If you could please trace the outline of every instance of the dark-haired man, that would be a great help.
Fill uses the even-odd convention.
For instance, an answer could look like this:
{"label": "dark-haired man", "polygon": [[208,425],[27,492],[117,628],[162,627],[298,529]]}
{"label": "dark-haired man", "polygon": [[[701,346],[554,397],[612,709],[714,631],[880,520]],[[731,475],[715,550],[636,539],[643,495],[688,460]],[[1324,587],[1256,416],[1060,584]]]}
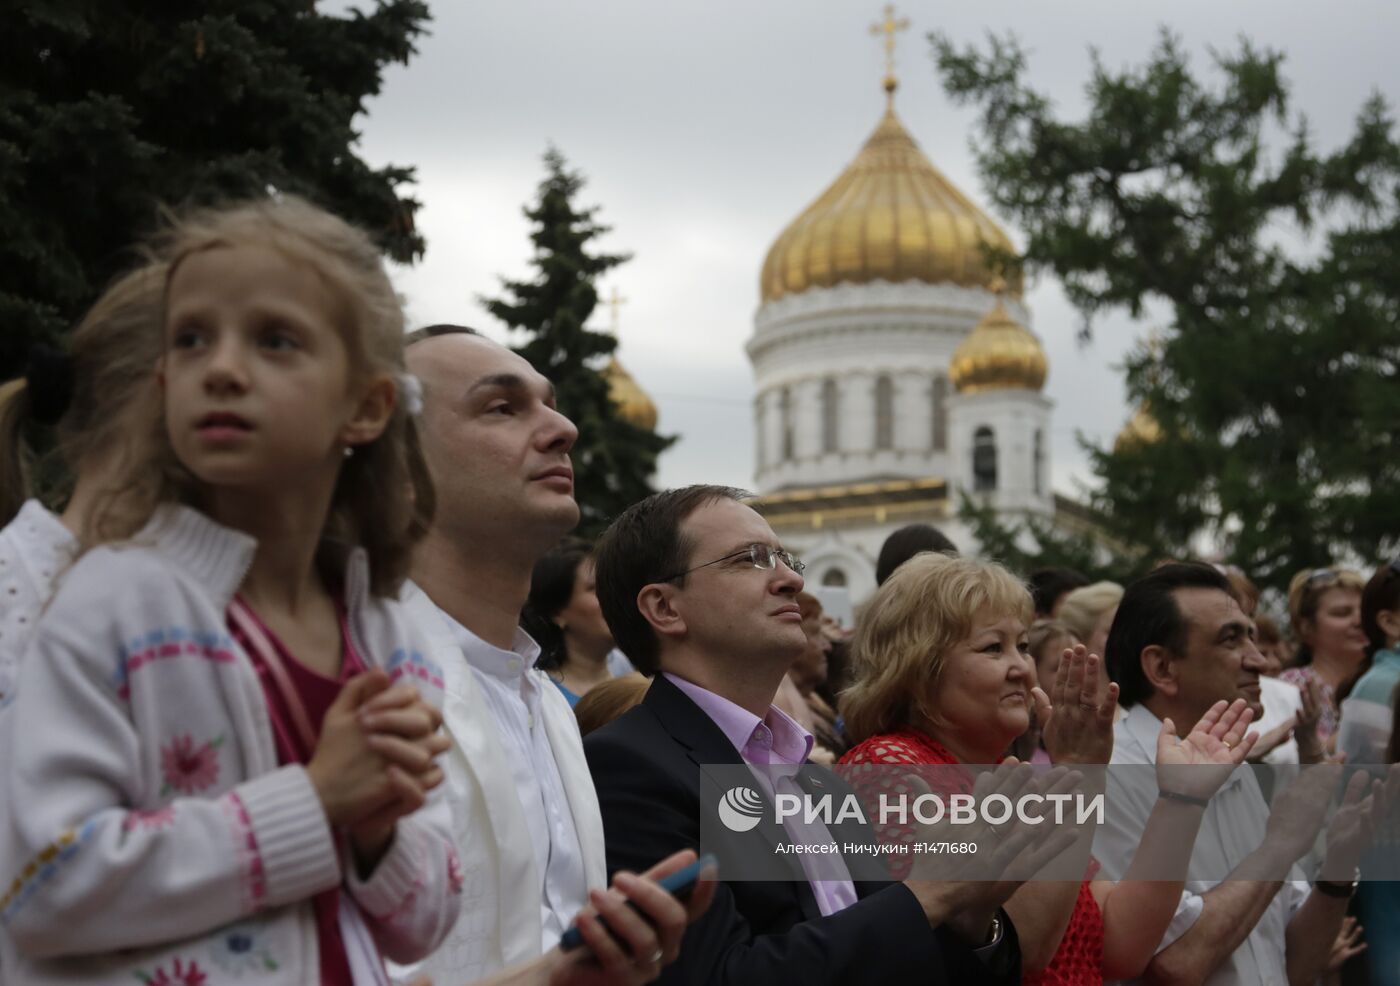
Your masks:
{"label": "dark-haired man", "polygon": [[[415,555],[412,584],[405,589],[405,604],[428,638],[444,676],[444,727],[453,744],[443,759],[462,867],[463,902],[460,919],[444,945],[421,966],[437,983],[463,983],[548,953],[587,902],[589,890],[605,884],[602,825],[573,713],[557,688],[534,665],[539,648],[518,626],[535,562],[578,522],[569,454],[578,430],[555,406],[553,386],[520,356],[464,327],[443,324],[410,336],[406,362],[424,388],[418,430],[437,499],[431,528]],[[649,981],[674,952],[660,947],[676,929],[664,928],[609,981],[631,984]]]}
{"label": "dark-haired man", "polygon": [[901,527],[887,536],[878,555],[875,574],[877,586],[882,585],[897,568],[917,554],[931,551],[955,556],[959,553],[953,542],[940,529],[925,523],[917,523]]}
{"label": "dark-haired man", "polygon": [[[1242,766],[1208,803],[1195,808],[1205,813],[1190,870],[1210,879],[1188,879],[1177,913],[1145,978],[1155,983],[1206,983],[1212,986],[1272,986],[1283,983],[1312,983],[1323,973],[1353,886],[1349,881],[1305,883],[1294,863],[1310,850],[1323,814],[1309,811],[1300,791],[1271,815],[1253,773]],[[1173,563],[1161,566],[1126,589],[1108,637],[1106,659],[1126,713],[1116,726],[1112,764],[1153,764],[1162,722],[1195,723],[1217,701],[1243,699],[1260,716],[1259,673],[1266,664],[1256,645],[1253,623],[1242,611],[1225,576],[1208,565]],[[1108,876],[1121,877],[1132,858],[1156,793],[1114,784],[1111,770],[1107,824],[1095,844],[1095,854]],[[1323,873],[1353,872],[1365,843],[1358,833],[1333,823]],[[1325,786],[1313,801],[1327,802]]]}
{"label": "dark-haired man", "polygon": [[[617,642],[641,671],[656,676],[642,703],[586,739],[585,748],[602,808],[610,869],[632,866],[658,852],[698,845],[702,803],[723,794],[705,765],[802,765],[812,748],[812,737],[771,704],[783,675],[808,644],[797,596],[802,588],[801,566],[781,545],[764,518],[742,502],[739,490],[699,485],[657,494],[626,510],[600,540],[596,570],[598,597]],[[679,959],[658,980],[664,984],[727,984],[1008,983],[1019,982],[1019,953],[1009,921],[996,915],[1009,890],[998,884],[953,884],[911,880],[901,884],[863,882],[861,860],[831,859],[823,877],[814,879],[803,855],[806,880],[750,883],[724,871],[711,911],[688,929]]]}

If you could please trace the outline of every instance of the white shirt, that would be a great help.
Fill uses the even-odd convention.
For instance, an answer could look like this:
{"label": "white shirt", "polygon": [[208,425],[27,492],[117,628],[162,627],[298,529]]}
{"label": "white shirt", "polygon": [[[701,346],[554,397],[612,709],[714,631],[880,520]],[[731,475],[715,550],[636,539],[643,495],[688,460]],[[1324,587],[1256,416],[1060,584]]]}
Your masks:
{"label": "white shirt", "polygon": [[[1262,674],[1259,678],[1263,714],[1259,721],[1251,724],[1250,729],[1258,732],[1261,736],[1302,710],[1301,691],[1296,684]],[[1264,762],[1277,765],[1301,763],[1296,739],[1291,737],[1264,756]]]}
{"label": "white shirt", "polygon": [[72,562],[78,541],[57,517],[36,500],[27,500],[13,520],[0,531],[0,709],[4,709],[14,698],[20,659],[31,638],[40,614],[49,601],[57,576]]}
{"label": "white shirt", "polygon": [[541,713],[541,689],[555,687],[543,674],[532,669],[541,649],[524,631],[518,629],[510,651],[489,645],[444,612],[442,614],[469,665],[475,681],[495,721],[500,742],[504,748],[536,858],[536,871],[540,876],[542,951],[553,947],[587,901],[588,888],[580,840]]}
{"label": "white shirt", "polygon": [[[1204,910],[1202,896],[1221,882],[1220,874],[1232,872],[1261,843],[1270,814],[1255,777],[1247,766],[1240,766],[1210,800],[1193,851],[1187,875],[1202,874],[1209,878],[1187,880],[1176,913],[1157,951],[1165,949],[1189,930]],[[1205,981],[1208,986],[1274,986],[1287,982],[1285,934],[1288,922],[1311,890],[1295,865],[1292,880],[1286,881],[1245,941]],[[1149,789],[1110,769],[1106,819],[1095,841],[1094,856],[1101,864],[1105,878],[1121,879],[1131,862],[1156,798],[1155,779]],[[1131,708],[1116,727],[1111,765],[1154,764],[1161,721],[1140,703]]]}

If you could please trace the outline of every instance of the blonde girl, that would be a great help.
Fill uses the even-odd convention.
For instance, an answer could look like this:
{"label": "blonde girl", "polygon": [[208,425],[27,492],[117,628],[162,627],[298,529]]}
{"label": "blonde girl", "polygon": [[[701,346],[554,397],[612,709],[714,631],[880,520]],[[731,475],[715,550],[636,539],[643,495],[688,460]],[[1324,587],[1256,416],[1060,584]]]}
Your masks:
{"label": "blonde girl", "polygon": [[284,198],[194,214],[174,223],[157,256],[166,264],[157,391],[132,407],[133,452],[93,516],[92,543],[61,582],[21,665],[23,698],[0,723],[0,744],[14,764],[0,781],[0,916],[15,951],[6,982],[198,986],[249,980],[267,984],[385,983],[384,958],[411,962],[432,951],[456,919],[461,876],[438,787],[440,674],[393,600],[433,502],[416,454],[402,373],[402,314],[375,248],[364,234],[305,202]]}

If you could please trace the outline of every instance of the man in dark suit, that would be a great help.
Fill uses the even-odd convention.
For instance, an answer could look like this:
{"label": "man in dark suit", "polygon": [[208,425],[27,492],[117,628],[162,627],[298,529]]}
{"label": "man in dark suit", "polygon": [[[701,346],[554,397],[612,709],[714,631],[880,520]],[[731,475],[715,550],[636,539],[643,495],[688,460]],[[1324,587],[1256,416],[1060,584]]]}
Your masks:
{"label": "man in dark suit", "polygon": [[[602,810],[609,870],[633,869],[681,847],[699,847],[702,813],[713,813],[728,784],[724,765],[801,765],[811,747],[812,737],[771,704],[782,675],[807,645],[795,596],[802,587],[800,564],[782,549],[768,524],[729,487],[702,486],[659,493],[627,510],[604,535],[598,549],[597,584],[600,603],[619,645],[641,671],[656,676],[642,704],[586,739],[585,750]],[[986,882],[888,881],[878,863],[863,855],[792,862],[792,879],[758,882],[725,872],[726,859],[739,855],[736,835],[722,841],[720,884],[710,912],[687,930],[679,959],[657,981],[668,984],[734,984],[1020,983],[1020,956],[1014,929],[1000,907],[1015,885]],[[775,845],[794,841],[777,823],[764,820],[747,838]],[[830,827],[831,842],[869,841],[849,823]]]}

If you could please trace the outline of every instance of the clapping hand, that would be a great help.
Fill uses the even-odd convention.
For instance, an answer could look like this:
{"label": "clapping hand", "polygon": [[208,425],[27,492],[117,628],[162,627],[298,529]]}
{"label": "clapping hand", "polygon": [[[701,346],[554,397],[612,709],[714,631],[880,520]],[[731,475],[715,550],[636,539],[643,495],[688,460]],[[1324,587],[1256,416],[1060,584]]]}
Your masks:
{"label": "clapping hand", "polygon": [[1081,643],[1065,650],[1049,697],[1038,687],[1032,690],[1043,743],[1052,761],[1057,764],[1108,764],[1113,747],[1113,720],[1119,689],[1118,684],[1109,682],[1098,655],[1089,654]]}
{"label": "clapping hand", "polygon": [[1157,781],[1159,789],[1207,801],[1247,757],[1258,739],[1258,733],[1245,733],[1254,713],[1243,698],[1230,704],[1222,700],[1214,704],[1184,738],[1177,738],[1175,725],[1170,718],[1163,721],[1157,744]]}
{"label": "clapping hand", "polygon": [[1295,713],[1294,736],[1298,743],[1300,762],[1304,764],[1317,764],[1322,762],[1326,753],[1316,730],[1324,707],[1321,692],[1321,687],[1316,679],[1310,677],[1300,686],[1301,708]]}
{"label": "clapping hand", "polygon": [[1328,826],[1326,857],[1322,868],[1321,879],[1346,883],[1352,879],[1362,855],[1371,842],[1378,827],[1400,789],[1400,765],[1391,765],[1383,782],[1364,771],[1359,771],[1350,778],[1341,804]]}

